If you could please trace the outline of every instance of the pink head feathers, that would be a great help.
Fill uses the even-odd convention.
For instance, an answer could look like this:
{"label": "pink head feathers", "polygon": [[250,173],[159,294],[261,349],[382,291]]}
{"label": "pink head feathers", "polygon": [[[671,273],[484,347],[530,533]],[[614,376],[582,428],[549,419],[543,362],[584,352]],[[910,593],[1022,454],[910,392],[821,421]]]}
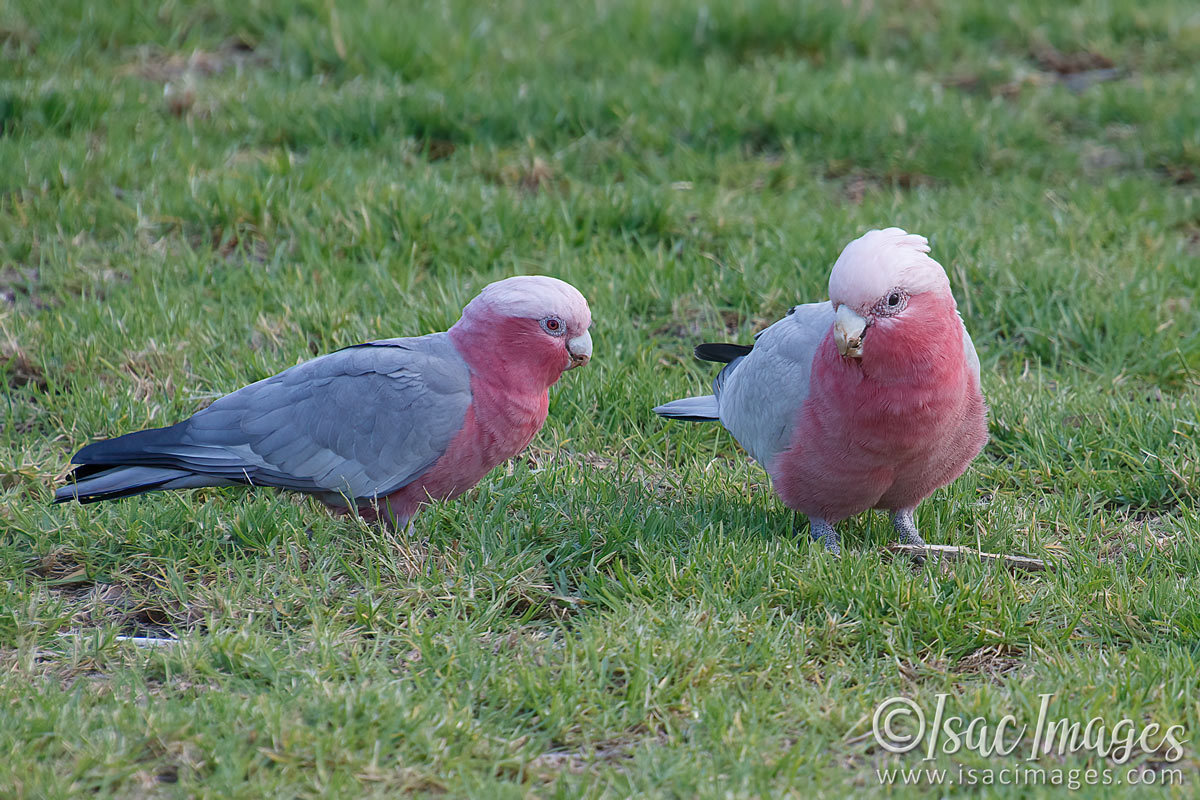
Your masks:
{"label": "pink head feathers", "polygon": [[943,268],[928,255],[930,248],[926,238],[897,228],[868,231],[845,247],[833,267],[829,281],[829,297],[835,308],[844,304],[864,316],[894,291],[898,291],[910,297],[928,292],[949,291],[949,283]]}
{"label": "pink head feathers", "polygon": [[464,309],[462,317],[451,330],[451,335],[460,351],[476,372],[531,390],[543,390],[556,381],[563,371],[587,363],[591,356],[592,344],[588,329],[591,323],[590,309],[583,295],[569,283],[547,276],[516,276],[487,285]]}
{"label": "pink head feathers", "polygon": [[489,313],[505,317],[518,317],[539,319],[548,315],[555,315],[583,330],[590,326],[590,311],[586,300],[576,288],[567,282],[548,276],[516,276],[489,284],[464,308],[463,317]]}
{"label": "pink head feathers", "polygon": [[870,338],[877,341],[882,338],[879,332],[917,324],[917,318],[927,317],[933,305],[946,306],[952,316],[955,308],[947,277],[941,266],[928,256],[929,246],[925,237],[909,234],[898,228],[870,231],[845,247],[832,269],[829,282],[830,299],[836,314],[833,332],[838,351],[843,356],[862,359],[869,328],[878,329]]}

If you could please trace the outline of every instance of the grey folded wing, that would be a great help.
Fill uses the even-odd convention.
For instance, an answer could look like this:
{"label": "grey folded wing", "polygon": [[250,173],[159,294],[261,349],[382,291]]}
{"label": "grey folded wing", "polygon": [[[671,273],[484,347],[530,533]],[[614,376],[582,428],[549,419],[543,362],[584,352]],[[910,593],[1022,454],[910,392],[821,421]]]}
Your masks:
{"label": "grey folded wing", "polygon": [[385,340],[348,348],[301,364],[229,394],[187,420],[169,428],[147,431],[83,448],[75,459],[79,464],[119,463],[177,468],[224,481],[280,487],[332,497],[339,495],[359,501],[385,496],[411,482],[431,467],[444,453],[462,426],[471,401],[469,369],[444,333],[417,338]]}
{"label": "grey folded wing", "polygon": [[766,468],[776,455],[790,444],[793,424],[808,395],[812,362],[817,348],[833,323],[834,313],[829,301],[794,306],[786,316],[758,334],[751,352],[735,359],[721,371],[714,383],[722,423],[753,458]]}

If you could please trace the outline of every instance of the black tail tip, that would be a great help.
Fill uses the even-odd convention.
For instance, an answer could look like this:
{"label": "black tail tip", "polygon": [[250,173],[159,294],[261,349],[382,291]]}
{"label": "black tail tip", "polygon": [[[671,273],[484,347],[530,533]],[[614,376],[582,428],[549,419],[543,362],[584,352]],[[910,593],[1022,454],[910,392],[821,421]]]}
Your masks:
{"label": "black tail tip", "polygon": [[703,343],[694,347],[694,354],[697,359],[711,362],[728,363],[751,352],[753,346],[731,343]]}
{"label": "black tail tip", "polygon": [[56,505],[75,501],[84,502],[87,495],[82,495],[75,490],[75,483],[68,478],[68,483],[61,486],[56,489],[52,500],[52,504]]}

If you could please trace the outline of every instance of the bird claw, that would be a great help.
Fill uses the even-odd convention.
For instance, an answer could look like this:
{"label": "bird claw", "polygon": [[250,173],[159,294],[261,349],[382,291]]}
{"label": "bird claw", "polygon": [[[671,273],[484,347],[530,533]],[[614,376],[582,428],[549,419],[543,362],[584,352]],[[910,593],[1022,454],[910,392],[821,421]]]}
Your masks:
{"label": "bird claw", "polygon": [[[921,548],[928,548],[927,544],[920,535],[916,527],[914,510],[893,512],[891,517],[893,528],[900,536],[901,544]],[[936,567],[941,563],[940,555],[934,553],[926,554],[910,552],[910,556],[917,565],[923,565],[930,559]]]}
{"label": "bird claw", "polygon": [[813,540],[822,541],[827,551],[836,557],[840,557],[841,552],[839,538],[835,529],[827,521],[816,518],[810,518],[810,534]]}
{"label": "bird claw", "polygon": [[892,512],[892,524],[895,531],[900,535],[901,543],[919,547],[925,547],[926,543],[920,535],[915,524],[914,510]]}

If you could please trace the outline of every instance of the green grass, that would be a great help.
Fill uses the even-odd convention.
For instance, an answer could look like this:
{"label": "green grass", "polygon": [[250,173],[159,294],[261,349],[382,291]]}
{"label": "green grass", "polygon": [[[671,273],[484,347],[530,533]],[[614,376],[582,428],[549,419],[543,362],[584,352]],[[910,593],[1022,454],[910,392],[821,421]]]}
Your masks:
{"label": "green grass", "polygon": [[[0,4],[0,745],[0,796],[208,796],[745,797],[948,794],[949,787],[880,787],[875,769],[922,762],[884,752],[868,735],[875,704],[901,693],[932,709],[942,691],[953,714],[1034,721],[1039,693],[1054,692],[1056,715],[1185,725],[1189,740],[1200,732],[1200,192],[1200,19],[1192,2],[721,2],[338,2],[94,3],[11,0]],[[207,400],[316,354],[366,339],[443,330],[485,282],[519,272],[548,272],[575,283],[592,302],[596,358],[553,389],[550,418],[531,450],[460,499],[425,511],[409,538],[329,515],[314,503],[267,492],[199,491],[83,507],[47,504],[72,452],[90,439],[180,420]],[[992,441],[965,476],[924,503],[918,515],[927,540],[1051,558],[1059,570],[1028,576],[974,563],[916,569],[881,552],[891,537],[884,520],[865,515],[842,526],[845,557],[836,562],[793,532],[793,518],[723,430],[659,421],[650,406],[701,389],[712,372],[689,357],[698,340],[749,337],[795,302],[820,298],[839,248],[868,228],[894,224],[930,236],[981,353]],[[934,763],[1013,768],[1018,759],[960,754]],[[1197,744],[1180,760],[1188,797],[1200,780]],[[170,634],[180,645],[139,649],[116,636]],[[974,787],[979,797],[1054,794],[1025,787]],[[1043,767],[1113,766],[1079,754]]]}

